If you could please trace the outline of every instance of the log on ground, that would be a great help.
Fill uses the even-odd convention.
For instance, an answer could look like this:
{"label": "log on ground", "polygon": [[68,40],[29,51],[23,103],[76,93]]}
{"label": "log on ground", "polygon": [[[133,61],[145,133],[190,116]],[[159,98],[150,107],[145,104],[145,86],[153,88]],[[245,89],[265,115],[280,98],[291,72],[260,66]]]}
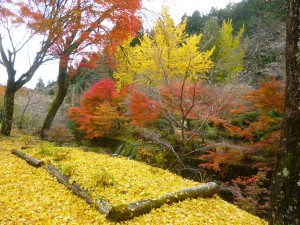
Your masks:
{"label": "log on ground", "polygon": [[174,203],[188,199],[192,199],[200,197],[206,198],[218,193],[219,191],[219,185],[213,182],[209,183],[184,189],[174,192],[169,193],[159,198],[143,200],[126,204],[124,204],[112,207],[112,208],[107,215],[107,218],[113,221],[117,222],[129,220],[135,217],[148,213],[153,209],[159,208],[165,204],[170,204]]}
{"label": "log on ground", "polygon": [[[76,182],[73,182],[71,185],[70,181],[69,183],[70,177],[64,175],[52,165],[50,164],[46,164],[45,167],[46,170],[58,180],[58,181],[66,186],[73,191],[74,195],[75,194],[86,201],[88,204],[93,205],[94,205],[94,201],[93,200],[84,189],[79,186]],[[100,200],[95,203],[95,207],[103,214],[108,214],[110,208],[108,202],[102,199],[100,202]]]}
{"label": "log on ground", "polygon": [[109,213],[110,209],[109,203],[105,200],[103,199],[99,199],[101,200],[97,200],[95,204],[96,209],[102,213],[103,214],[107,215]]}
{"label": "log on ground", "polygon": [[57,169],[52,165],[50,164],[46,164],[45,167],[46,171],[47,171],[56,178],[59,182],[63,184],[73,191],[73,193],[85,200],[88,204],[92,205],[93,204],[93,200],[92,199],[84,189],[79,186],[76,182],[73,182],[71,185],[70,181],[69,183],[70,177],[64,175]]}
{"label": "log on ground", "polygon": [[16,149],[14,149],[13,151],[12,149],[12,154],[16,155],[17,156],[20,158],[24,159],[27,163],[37,168],[43,165],[44,163],[44,162],[33,157],[20,151]]}

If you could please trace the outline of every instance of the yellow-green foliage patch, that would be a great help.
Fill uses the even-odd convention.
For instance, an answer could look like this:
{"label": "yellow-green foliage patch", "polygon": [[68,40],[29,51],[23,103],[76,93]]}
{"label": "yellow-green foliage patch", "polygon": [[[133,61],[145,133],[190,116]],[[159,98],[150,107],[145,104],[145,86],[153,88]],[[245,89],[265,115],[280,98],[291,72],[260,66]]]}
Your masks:
{"label": "yellow-green foliage patch", "polygon": [[[114,205],[131,202],[137,200],[159,197],[169,192],[196,185],[197,182],[184,179],[167,171],[153,167],[131,160],[88,152],[84,152],[76,148],[60,148],[27,136],[17,135],[9,138],[0,137],[0,155],[1,159],[0,168],[0,224],[92,224],[113,224],[91,206],[73,194],[42,168],[37,169],[29,165],[24,161],[11,154],[10,150],[15,147],[19,149],[23,146],[32,146],[24,151],[36,157],[52,163],[63,172],[68,175],[86,189],[94,200],[98,198],[104,198]],[[266,222],[216,197],[205,199],[200,198],[193,200],[188,200],[171,205],[166,205],[147,214],[122,223],[121,224],[221,224],[266,224]]]}

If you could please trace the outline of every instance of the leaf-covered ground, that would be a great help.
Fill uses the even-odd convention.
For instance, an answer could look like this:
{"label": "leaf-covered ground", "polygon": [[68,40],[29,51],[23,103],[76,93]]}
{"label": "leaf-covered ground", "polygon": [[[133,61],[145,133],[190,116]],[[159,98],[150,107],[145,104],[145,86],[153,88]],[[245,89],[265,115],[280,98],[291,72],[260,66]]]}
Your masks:
{"label": "leaf-covered ground", "polygon": [[105,217],[84,202],[85,201],[73,195],[67,188],[60,184],[42,168],[37,169],[29,165],[24,161],[14,156],[8,151],[0,150],[1,163],[0,164],[0,224],[66,224],[102,224],[106,223]]}
{"label": "leaf-covered ground", "polygon": [[[53,150],[55,151],[59,151],[59,153],[54,153],[54,157],[43,157],[43,154],[39,153],[38,147],[31,150],[27,149],[29,153],[37,158],[48,160],[67,175],[71,175],[72,180],[76,181],[80,186],[89,191],[89,193],[93,199],[105,198],[107,200],[113,205],[117,205],[147,198],[153,198],[184,188],[199,185],[199,183],[184,179],[170,172],[125,158],[115,157],[111,157],[107,155],[92,153],[94,152],[87,152],[74,148],[65,148],[61,150]],[[56,147],[52,147],[54,149],[59,149]],[[48,148],[51,148],[49,144]]]}
{"label": "leaf-covered ground", "polygon": [[[92,207],[87,205],[86,202],[75,196],[64,186],[58,182],[42,168],[36,169],[10,153],[13,148],[19,149],[23,146],[30,146],[25,151],[37,158],[49,161],[59,168],[82,186],[86,188],[94,199],[101,198],[107,199],[111,205],[116,205],[142,199],[158,197],[169,192],[196,185],[199,183],[184,179],[167,171],[151,167],[144,164],[123,158],[118,158],[89,152],[85,152],[75,148],[59,148],[47,143],[39,141],[33,137],[21,135],[16,135],[9,138],[0,136],[0,155],[1,159],[0,168],[0,224],[113,224]],[[159,209],[154,210],[150,213],[121,224],[266,224],[266,222],[216,197],[205,199],[199,198],[195,200],[189,200],[171,205],[166,205]]]}

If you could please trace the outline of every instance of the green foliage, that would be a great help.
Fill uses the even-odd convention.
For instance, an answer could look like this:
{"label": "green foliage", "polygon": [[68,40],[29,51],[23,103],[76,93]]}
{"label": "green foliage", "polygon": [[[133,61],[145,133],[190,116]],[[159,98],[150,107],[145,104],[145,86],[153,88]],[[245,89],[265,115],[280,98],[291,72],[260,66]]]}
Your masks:
{"label": "green foliage", "polygon": [[246,112],[238,115],[234,117],[231,121],[232,124],[239,127],[244,128],[248,127],[251,122],[254,122],[258,120],[258,118],[261,114],[262,113],[258,111],[255,111],[251,112]]}
{"label": "green foliage", "polygon": [[[284,76],[284,49],[283,44],[284,40],[285,2],[284,0],[274,0],[270,1],[260,0],[245,0],[238,3],[228,4],[226,8],[220,9],[212,8],[209,14],[205,15],[199,15],[198,13],[197,21],[206,21],[202,23],[195,23],[189,15],[187,18],[187,27],[192,27],[192,29],[186,29],[187,33],[191,35],[194,30],[203,32],[203,42],[205,45],[207,39],[212,40],[213,35],[210,35],[209,29],[205,28],[211,21],[215,20],[216,25],[221,26],[223,21],[227,21],[232,20],[233,34],[237,34],[241,27],[245,26],[245,34],[243,39],[243,43],[247,43],[247,51],[245,56],[244,67],[247,68],[247,72],[251,77],[251,81],[257,82],[257,78],[263,75],[268,75],[272,74],[278,76]],[[213,44],[209,42],[207,46]],[[265,69],[267,65],[269,69]]]}
{"label": "green foliage", "polygon": [[66,126],[74,136],[74,141],[79,142],[83,141],[84,137],[85,137],[85,133],[83,131],[79,129],[77,123],[76,125],[75,121],[68,120],[66,124]]}
{"label": "green foliage", "polygon": [[284,0],[274,0],[270,1],[260,0],[245,0],[237,3],[228,4],[226,8],[220,9],[212,8],[210,12],[206,15],[202,15],[196,11],[191,16],[187,16],[187,33],[191,34],[199,32],[196,34],[203,33],[203,27],[205,26],[205,22],[211,18],[217,19],[217,23],[221,25],[222,21],[232,19],[233,23],[234,33],[237,33],[241,26],[245,25],[246,29],[246,34],[250,34],[254,32],[258,26],[268,24],[272,20],[285,21]]}
{"label": "green foliage", "polygon": [[51,81],[49,79],[45,88],[45,93],[48,95],[52,96],[56,94],[57,86],[57,81]]}
{"label": "green foliage", "polygon": [[52,143],[48,142],[43,142],[43,144],[39,146],[39,150],[36,153],[36,154],[44,157],[48,157],[53,158],[54,161],[61,161],[67,159],[69,156],[70,152],[64,149],[64,150],[59,147],[54,146]]}
{"label": "green foliage", "polygon": [[202,33],[204,33],[203,30],[204,25],[206,21],[208,18],[208,16],[202,15],[201,14],[198,10],[197,10],[193,12],[192,16],[184,17],[185,19],[186,17],[187,23],[186,30],[188,34],[194,34],[198,35]]}
{"label": "green foliage", "polygon": [[39,145],[39,151],[36,153],[43,156],[55,156],[53,157],[57,156],[59,149],[59,148],[54,146],[52,143],[48,142],[44,142],[40,147]]}
{"label": "green foliage", "polygon": [[213,80],[217,82],[232,81],[238,74],[240,72],[244,69],[243,64],[243,59],[245,55],[245,47],[241,44],[241,40],[244,32],[244,26],[242,26],[238,32],[234,37],[233,32],[232,20],[225,21],[224,19],[218,35],[215,42],[216,49],[212,57],[214,63],[214,67],[212,70],[212,74],[210,75]]}
{"label": "green foliage", "polygon": [[214,46],[216,45],[216,41],[219,35],[220,31],[220,27],[217,20],[214,18],[210,18],[205,22],[202,35],[202,40],[200,44],[200,49],[206,50],[210,49]]}
{"label": "green foliage", "polygon": [[73,164],[68,163],[64,163],[59,165],[59,170],[66,176],[70,176],[68,177],[72,176],[75,172],[75,170],[73,166],[71,165]]}
{"label": "green foliage", "polygon": [[208,17],[204,24],[201,42],[200,47],[201,50],[206,50],[210,49],[215,46],[215,50],[212,56],[212,61],[215,63],[209,75],[210,79],[215,82],[223,82],[226,80],[231,80],[235,78],[239,72],[243,71],[243,61],[245,54],[245,47],[242,43],[242,38],[244,31],[244,25],[241,25],[241,27],[235,35],[233,27],[232,19],[224,20],[223,19],[222,26],[220,26],[216,18],[212,17]]}
{"label": "green foliage", "polygon": [[135,145],[131,144],[124,144],[123,148],[121,150],[120,155],[126,157],[130,157],[132,159],[136,159],[137,154],[137,150],[135,149]]}
{"label": "green foliage", "polygon": [[167,162],[166,155],[167,151],[164,150],[159,147],[151,145],[144,143],[146,144],[141,145],[137,150],[137,160],[140,161],[141,161],[159,168],[165,168],[166,160]]}
{"label": "green foliage", "polygon": [[157,152],[154,156],[155,162],[155,164],[156,166],[162,168],[164,167],[164,163],[166,162],[165,155],[162,151]]}
{"label": "green foliage", "polygon": [[275,62],[279,60],[277,59],[281,56],[280,52],[274,51],[270,51],[270,49],[262,49],[260,50],[259,61],[257,65],[259,69],[263,69],[269,64],[273,62]]}
{"label": "green foliage", "polygon": [[285,17],[285,12],[284,8],[285,0],[274,0],[270,1],[260,0],[245,0],[238,3],[233,4],[229,4],[226,8],[218,10],[216,9],[212,9],[208,16],[218,18],[219,22],[225,20],[232,19],[234,24],[235,24],[234,29],[236,32],[244,23],[245,25],[247,34],[254,32],[257,26],[261,26],[263,24],[267,24],[273,19],[284,21]]}
{"label": "green foliage", "polygon": [[99,174],[98,172],[94,177],[95,181],[95,185],[99,185],[105,187],[109,187],[117,184],[117,181],[113,175],[114,174],[109,173],[109,171],[106,171],[108,170],[102,168]]}
{"label": "green foliage", "polygon": [[42,78],[40,76],[37,83],[36,82],[35,90],[42,92],[45,90],[45,84]]}

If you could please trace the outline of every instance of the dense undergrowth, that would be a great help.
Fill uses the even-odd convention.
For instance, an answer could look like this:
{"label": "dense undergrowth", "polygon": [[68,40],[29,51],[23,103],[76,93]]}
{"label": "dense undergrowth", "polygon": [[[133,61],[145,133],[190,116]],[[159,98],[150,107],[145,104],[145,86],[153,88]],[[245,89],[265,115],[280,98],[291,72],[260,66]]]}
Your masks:
{"label": "dense undergrowth", "polygon": [[[24,149],[24,151],[46,161],[53,163],[63,172],[85,188],[93,198],[106,198],[112,205],[131,202],[135,200],[158,197],[168,192],[195,185],[196,182],[184,179],[167,171],[124,158],[104,155],[83,151],[78,148],[62,147],[56,147],[49,143],[40,141],[34,137],[14,133],[11,137],[0,137],[1,144],[0,153],[2,160],[0,167],[0,209],[0,224],[112,224],[105,217],[78,197],[74,196],[67,188],[60,184],[42,168],[37,169],[29,165],[24,161],[14,156],[10,152],[13,148]],[[266,222],[222,200],[217,195],[212,198],[204,199],[200,198],[177,203],[170,206],[166,205],[159,209],[153,210],[149,214],[135,218],[121,224],[266,224]]]}

